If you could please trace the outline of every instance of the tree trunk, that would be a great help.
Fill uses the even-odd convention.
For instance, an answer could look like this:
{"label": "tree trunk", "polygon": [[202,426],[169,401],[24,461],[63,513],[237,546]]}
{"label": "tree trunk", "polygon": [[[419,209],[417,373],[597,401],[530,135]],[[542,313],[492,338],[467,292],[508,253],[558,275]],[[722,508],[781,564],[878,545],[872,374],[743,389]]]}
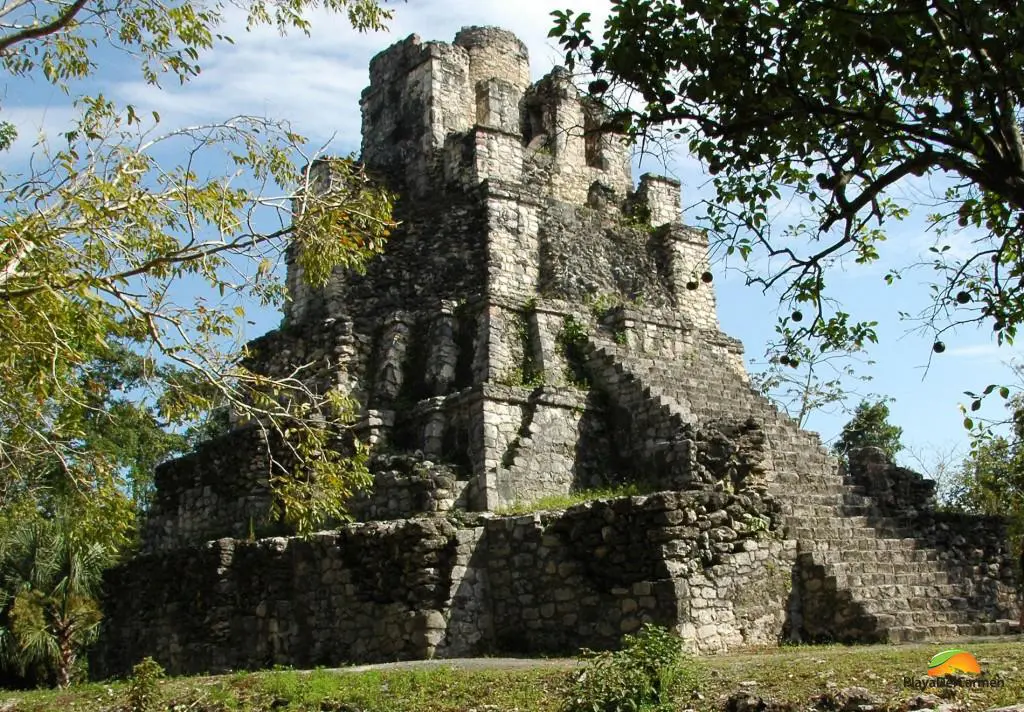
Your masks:
{"label": "tree trunk", "polygon": [[70,684],[70,680],[76,659],[76,655],[72,641],[71,631],[66,629],[59,629],[58,634],[59,656],[57,675],[57,685],[61,688],[67,688]]}

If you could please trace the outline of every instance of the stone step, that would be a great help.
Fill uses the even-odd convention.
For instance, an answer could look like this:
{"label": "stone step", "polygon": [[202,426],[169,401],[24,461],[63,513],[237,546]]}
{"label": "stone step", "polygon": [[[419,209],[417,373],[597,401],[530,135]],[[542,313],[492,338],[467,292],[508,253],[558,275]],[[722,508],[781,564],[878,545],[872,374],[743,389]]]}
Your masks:
{"label": "stone step", "polygon": [[948,575],[942,571],[926,571],[910,573],[863,572],[854,570],[846,570],[830,567],[826,569],[828,578],[834,581],[837,588],[844,589],[868,586],[899,586],[906,587],[908,594],[925,596],[937,586],[953,586]]}
{"label": "stone step", "polygon": [[898,526],[895,521],[881,517],[870,523],[867,517],[852,516],[848,517],[836,516],[825,518],[798,517],[788,516],[785,523],[798,532],[807,531],[814,533],[812,538],[841,539],[852,540],[865,537],[907,540],[913,540],[912,531],[909,527]]}
{"label": "stone step", "polygon": [[[828,549],[843,551],[882,551],[898,549],[906,550],[913,549],[916,544],[916,540],[902,536],[903,530],[884,531],[871,527],[860,528],[824,527],[790,526],[787,524],[787,533],[789,538],[825,544],[829,544]],[[874,542],[890,542],[878,546]]]}
{"label": "stone step", "polygon": [[786,502],[789,506],[789,512],[794,516],[822,516],[822,512],[826,512],[831,516],[862,516],[876,518],[884,515],[879,514],[875,504],[865,497],[863,502],[848,503],[843,501],[843,495],[799,495],[786,498]]}
{"label": "stone step", "polygon": [[992,622],[986,619],[977,618],[973,620],[968,619],[958,612],[953,613],[938,611],[899,611],[892,610],[868,614],[874,621],[879,630],[884,630],[896,628],[924,628],[941,629],[946,636],[953,637],[957,635],[956,628],[960,626],[973,626],[982,625]]}
{"label": "stone step", "polygon": [[[689,363],[685,371],[675,362],[638,355],[611,343],[600,351],[612,363],[602,365],[646,409],[645,399],[659,409],[677,412],[686,409],[701,424],[721,418],[720,403],[728,402],[730,415],[760,420],[772,462],[766,489],[778,501],[787,537],[796,539],[806,585],[835,590],[809,605],[820,607],[815,614],[824,617],[823,635],[828,627],[867,639],[946,639],[960,635],[985,635],[1009,631],[1007,624],[978,619],[992,609],[981,602],[986,592],[974,593],[970,567],[954,562],[947,551],[926,548],[901,516],[884,513],[865,489],[843,473],[838,460],[822,445],[820,436],[800,430],[795,421],[754,390],[721,371],[721,366],[706,351],[698,354],[698,364]],[[672,427],[684,426],[677,416]],[[658,417],[653,410],[641,417]],[[827,611],[829,604],[840,610]]]}
{"label": "stone step", "polygon": [[[785,487],[777,485],[768,489],[776,489],[793,502],[815,507],[827,506],[832,507],[859,506],[868,507],[875,506],[875,501],[862,488],[850,486],[839,482],[831,483],[824,482],[814,483],[817,487],[813,490],[803,491],[803,483],[796,481],[787,483]],[[791,486],[800,486],[800,491],[794,493]]]}
{"label": "stone step", "polygon": [[[898,616],[898,624],[905,624],[911,621],[922,623],[971,623],[988,620],[988,614],[954,586],[916,587],[876,585],[846,587],[838,590],[847,595],[863,612],[876,616],[887,615]],[[820,582],[819,587],[807,590],[820,590]],[[917,595],[926,592],[931,595]]]}
{"label": "stone step", "polygon": [[829,487],[824,494],[865,494],[863,489],[846,482],[838,473],[820,469],[815,473],[805,471],[801,472],[790,468],[783,467],[776,461],[773,485],[781,490],[787,486],[796,485],[803,487],[812,485]]}
{"label": "stone step", "polygon": [[840,557],[837,562],[835,556],[831,561],[825,562],[821,561],[822,557],[816,556],[813,560],[816,565],[825,566],[834,573],[848,575],[885,574],[897,576],[903,576],[919,574],[941,573],[949,577],[949,572],[943,567],[940,562],[922,557],[912,558],[908,556],[892,562],[882,562],[866,557],[860,560],[853,560]]}
{"label": "stone step", "polygon": [[1006,635],[1017,635],[1021,633],[1021,628],[1018,622],[1006,620],[970,623],[909,626],[895,626],[887,629],[886,632],[889,642],[940,642],[944,643],[956,638],[965,637],[982,637]]}

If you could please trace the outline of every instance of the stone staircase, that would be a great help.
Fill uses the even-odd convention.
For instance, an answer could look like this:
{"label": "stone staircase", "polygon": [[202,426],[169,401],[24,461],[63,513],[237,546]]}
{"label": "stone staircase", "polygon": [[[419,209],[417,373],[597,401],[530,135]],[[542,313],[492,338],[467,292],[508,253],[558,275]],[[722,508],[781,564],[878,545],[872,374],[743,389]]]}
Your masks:
{"label": "stone staircase", "polygon": [[[798,541],[798,558],[794,581],[800,600],[799,612],[791,622],[790,636],[804,640],[896,642],[1019,633],[1019,609],[1011,591],[993,590],[990,579],[975,576],[977,562],[965,561],[962,553],[936,546],[915,517],[882,511],[876,498],[842,472],[838,462],[824,447],[816,434],[806,432],[707,352],[697,352],[698,364],[681,364],[633,352],[607,339],[594,335],[585,350],[588,368],[598,384],[622,407],[641,413],[645,422],[667,413],[677,429],[684,413],[699,426],[727,414],[738,419],[752,418],[762,423],[773,464],[765,484],[783,507],[787,536]],[[653,436],[664,437],[663,428],[651,428]],[[968,541],[960,548],[971,551]]]}

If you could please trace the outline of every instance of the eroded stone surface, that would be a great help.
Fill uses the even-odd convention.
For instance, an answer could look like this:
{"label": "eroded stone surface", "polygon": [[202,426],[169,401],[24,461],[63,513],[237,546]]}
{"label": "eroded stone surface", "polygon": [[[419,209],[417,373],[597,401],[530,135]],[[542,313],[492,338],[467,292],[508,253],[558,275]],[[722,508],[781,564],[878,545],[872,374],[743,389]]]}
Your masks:
{"label": "eroded stone surface", "polygon": [[[451,44],[408,38],[374,57],[363,99],[363,163],[401,196],[395,214],[402,224],[364,274],[338,272],[318,291],[304,285],[293,247],[289,257],[289,302],[282,327],[250,343],[252,369],[273,375],[301,371],[313,389],[343,388],[362,404],[358,434],[374,446],[374,490],[350,502],[357,520],[305,541],[273,534],[266,448],[257,429],[243,427],[156,471],[157,494],[143,532],[143,554],[110,573],[102,637],[91,667],[99,675],[122,673],[148,654],[174,673],[284,665],[305,666],[506,652],[571,653],[580,647],[609,648],[648,621],[671,627],[697,652],[789,640],[914,640],[1009,632],[1019,617],[1018,587],[1001,520],[937,513],[930,483],[868,451],[854,454],[847,474],[821,443],[749,388],[740,343],[719,331],[704,234],[680,223],[680,184],[647,174],[634,187],[623,137],[607,131],[605,110],[579,95],[562,69],[531,85],[526,48],[513,34],[492,28],[465,28]],[[503,506],[625,482],[658,493],[515,517],[495,515]],[[326,163],[315,167],[318,185],[331,185]]]}

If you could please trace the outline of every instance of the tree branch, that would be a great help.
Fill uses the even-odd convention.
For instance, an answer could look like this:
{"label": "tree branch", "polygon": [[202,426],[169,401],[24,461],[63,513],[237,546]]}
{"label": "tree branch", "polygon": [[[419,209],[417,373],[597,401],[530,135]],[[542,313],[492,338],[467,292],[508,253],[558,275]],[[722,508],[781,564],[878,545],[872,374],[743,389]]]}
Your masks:
{"label": "tree branch", "polygon": [[76,0],[53,20],[43,25],[25,28],[6,37],[0,38],[0,53],[6,52],[8,48],[20,42],[40,38],[60,31],[69,25],[77,14],[90,0]]}

